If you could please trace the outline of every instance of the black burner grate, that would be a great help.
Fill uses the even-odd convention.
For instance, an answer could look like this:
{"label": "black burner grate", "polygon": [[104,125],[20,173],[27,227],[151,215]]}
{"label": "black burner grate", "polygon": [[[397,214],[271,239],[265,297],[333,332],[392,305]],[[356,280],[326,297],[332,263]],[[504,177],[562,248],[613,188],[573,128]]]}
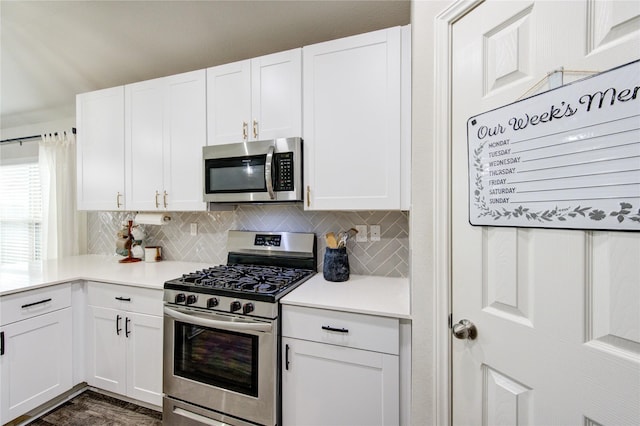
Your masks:
{"label": "black burner grate", "polygon": [[234,264],[216,266],[184,275],[180,280],[187,285],[216,289],[225,289],[249,293],[276,294],[284,290],[289,286],[314,273],[313,271],[303,269],[273,266]]}

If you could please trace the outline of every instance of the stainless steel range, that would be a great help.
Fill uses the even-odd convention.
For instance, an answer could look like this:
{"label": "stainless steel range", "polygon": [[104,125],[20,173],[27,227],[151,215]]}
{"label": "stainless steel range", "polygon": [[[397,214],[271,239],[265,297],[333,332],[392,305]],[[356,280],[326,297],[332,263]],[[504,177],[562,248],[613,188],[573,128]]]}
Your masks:
{"label": "stainless steel range", "polygon": [[165,303],[164,341],[163,424],[168,425],[277,425],[280,421],[280,354],[279,299],[315,274],[317,261],[316,237],[311,233],[229,231],[227,247],[227,264],[189,273],[165,283],[164,299]]}

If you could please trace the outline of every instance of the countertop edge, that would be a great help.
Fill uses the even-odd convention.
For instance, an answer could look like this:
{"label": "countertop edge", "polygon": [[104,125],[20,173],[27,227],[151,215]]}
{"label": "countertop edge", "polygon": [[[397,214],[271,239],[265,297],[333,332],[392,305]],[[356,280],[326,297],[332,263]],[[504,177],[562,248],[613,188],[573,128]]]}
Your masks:
{"label": "countertop edge", "polygon": [[102,278],[90,277],[84,277],[78,276],[78,277],[59,279],[30,284],[26,286],[3,291],[0,291],[0,297],[31,291],[62,284],[71,284],[78,281],[87,282],[95,282],[113,285],[120,285],[158,290],[163,290],[163,286],[159,286],[155,285],[136,282],[130,282],[119,280],[111,280]]}
{"label": "countertop edge", "polygon": [[[0,297],[61,284],[88,281],[158,290],[163,290],[164,282],[181,275],[210,265],[196,262],[168,261],[153,263],[142,262],[126,266],[117,262],[117,257],[102,255],[80,255],[51,261],[46,261],[0,267]],[[325,281],[321,271],[278,300],[281,304],[402,319],[411,321],[410,298],[410,282],[407,278],[360,275],[352,275],[347,282],[339,283]]]}

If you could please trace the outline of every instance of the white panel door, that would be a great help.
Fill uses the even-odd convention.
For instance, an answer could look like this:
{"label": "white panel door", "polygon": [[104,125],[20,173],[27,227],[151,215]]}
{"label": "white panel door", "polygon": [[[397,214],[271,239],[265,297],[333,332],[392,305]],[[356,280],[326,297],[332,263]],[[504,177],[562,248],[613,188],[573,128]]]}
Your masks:
{"label": "white panel door", "polygon": [[603,71],[638,58],[640,50],[640,2],[553,1],[506,2],[488,1],[478,6],[453,25],[452,145],[452,292],[453,324],[465,318],[477,325],[477,340],[453,340],[453,424],[463,425],[640,425],[640,233],[629,233],[482,227],[471,227],[468,221],[467,118],[517,100],[550,72],[564,66],[565,81],[578,78],[569,71]]}
{"label": "white panel door", "polygon": [[215,145],[247,141],[249,137],[251,110],[251,60],[237,62],[213,67],[206,70],[207,76],[207,145]]}
{"label": "white panel door", "polygon": [[71,308],[67,308],[10,324],[1,328],[4,352],[0,357],[0,375],[3,379],[0,383],[0,424],[3,424],[35,408],[72,388],[72,317]]}
{"label": "white panel door", "polygon": [[89,385],[120,394],[126,394],[126,384],[125,319],[125,312],[107,308],[88,306],[88,322],[86,342],[87,381]]}
{"label": "white panel door", "polygon": [[165,106],[165,134],[163,151],[164,159],[164,184],[162,196],[163,207],[168,210],[191,211],[205,210],[206,206],[203,200],[203,174],[202,149],[206,144],[206,73],[204,69],[172,76],[165,78],[166,89]]}
{"label": "white panel door", "polygon": [[163,318],[161,317],[127,312],[125,322],[127,369],[127,396],[158,406],[162,406],[162,358],[163,348]]}
{"label": "white panel door", "polygon": [[76,126],[78,130],[77,156],[78,210],[124,210],[124,85],[107,89],[81,94],[76,97]]}
{"label": "white panel door", "polygon": [[290,137],[298,137],[302,135],[302,83],[301,54],[302,50],[300,48],[251,59],[251,66],[252,80],[251,84],[252,94],[251,98],[252,108],[250,139],[260,140]]}
{"label": "white panel door", "polygon": [[128,210],[156,210],[162,207],[163,185],[163,163],[164,83],[163,79],[155,79],[125,86],[125,160],[126,205]]}
{"label": "white panel door", "polygon": [[283,426],[303,425],[308,426],[350,426],[397,425],[399,421],[399,356],[339,346],[283,337],[283,349],[286,353],[285,367],[282,372],[283,390]]}
{"label": "white panel door", "polygon": [[305,167],[305,181],[307,197],[305,208],[309,210],[400,210],[400,154],[401,150],[400,109],[401,27],[396,27],[303,47],[303,128]]}

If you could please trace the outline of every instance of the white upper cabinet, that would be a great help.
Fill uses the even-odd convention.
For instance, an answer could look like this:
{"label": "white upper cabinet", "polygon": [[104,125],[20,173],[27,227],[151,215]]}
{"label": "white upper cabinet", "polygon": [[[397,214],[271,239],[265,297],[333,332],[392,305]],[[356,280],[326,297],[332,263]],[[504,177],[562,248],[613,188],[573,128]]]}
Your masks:
{"label": "white upper cabinet", "polygon": [[207,103],[208,145],[213,145],[287,137],[300,136],[302,132],[301,93],[301,49],[294,49],[252,59],[214,67],[207,69]]}
{"label": "white upper cabinet", "polygon": [[125,151],[126,201],[127,209],[149,211],[160,210],[183,211],[204,210],[206,206],[202,199],[202,148],[206,142],[206,112],[205,69],[192,72],[146,81],[125,86]]}
{"label": "white upper cabinet", "polygon": [[410,163],[406,145],[403,149],[401,130],[401,115],[402,111],[401,82],[402,68],[401,27],[387,29],[303,47],[303,110],[305,161],[306,210],[397,210],[408,207],[408,200],[401,204],[402,168]]}
{"label": "white upper cabinet", "polygon": [[164,189],[168,193],[165,208],[172,210],[189,211],[206,209],[206,205],[203,200],[203,172],[202,149],[206,144],[206,70],[197,71],[166,78],[167,89],[166,102],[167,113],[169,118],[165,124],[165,135],[163,148],[164,156]]}
{"label": "white upper cabinet", "polygon": [[257,140],[271,139],[287,137],[299,137],[302,133],[302,89],[301,48],[255,58],[251,60],[252,79],[251,86],[252,123],[250,136]]}
{"label": "white upper cabinet", "polygon": [[236,142],[247,140],[249,133],[249,125],[251,118],[251,89],[250,60],[240,61],[207,69],[207,111],[208,131],[207,144],[213,145]]}
{"label": "white upper cabinet", "polygon": [[124,86],[111,88],[77,95],[76,99],[77,155],[77,204],[79,210],[105,210],[112,211],[125,209],[124,137]]}

